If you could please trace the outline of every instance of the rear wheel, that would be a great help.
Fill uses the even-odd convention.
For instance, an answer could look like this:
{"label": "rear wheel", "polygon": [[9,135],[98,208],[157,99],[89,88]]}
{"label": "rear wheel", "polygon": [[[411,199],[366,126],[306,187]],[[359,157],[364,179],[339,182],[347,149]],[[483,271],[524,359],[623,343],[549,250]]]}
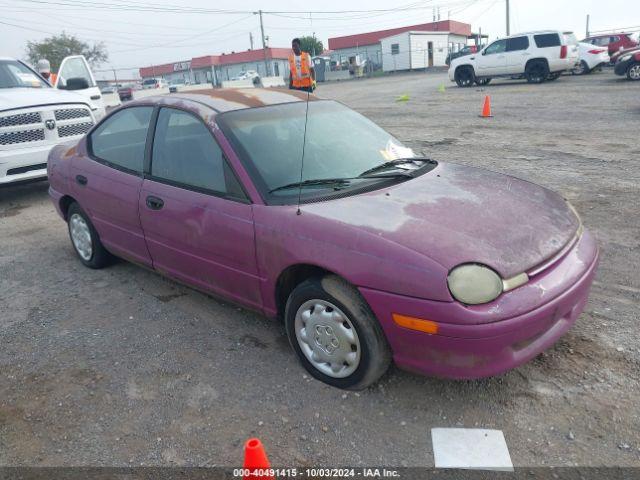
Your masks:
{"label": "rear wheel", "polygon": [[549,69],[546,63],[541,61],[533,61],[526,67],[525,75],[527,82],[539,84],[545,81],[549,75]]}
{"label": "rear wheel", "polygon": [[587,74],[591,72],[587,63],[583,60],[572,70],[572,74],[579,75],[583,75]]}
{"label": "rear wheel", "polygon": [[480,79],[476,79],[475,82],[477,85],[482,86],[487,85],[491,82],[491,78],[484,78]]}
{"label": "rear wheel", "polygon": [[472,68],[467,66],[468,67],[460,67],[456,70],[455,75],[455,81],[459,87],[469,87],[473,85],[475,81],[475,76],[474,72]]}
{"label": "rear wheel", "polygon": [[288,299],[285,312],[285,324],[289,341],[303,365],[311,375],[327,384],[344,389],[356,390],[363,389],[375,382],[385,373],[391,361],[391,352],[380,325],[367,303],[353,286],[341,278],[334,275],[327,275],[321,278],[313,278],[305,281],[295,288]]}
{"label": "rear wheel", "polygon": [[86,266],[90,268],[97,269],[105,267],[113,261],[113,256],[105,249],[100,240],[97,232],[86,214],[75,201],[69,207],[67,214],[69,235],[73,246],[81,262]]}
{"label": "rear wheel", "polygon": [[640,80],[640,62],[637,62],[630,65],[627,70],[627,78],[630,80],[636,81]]}

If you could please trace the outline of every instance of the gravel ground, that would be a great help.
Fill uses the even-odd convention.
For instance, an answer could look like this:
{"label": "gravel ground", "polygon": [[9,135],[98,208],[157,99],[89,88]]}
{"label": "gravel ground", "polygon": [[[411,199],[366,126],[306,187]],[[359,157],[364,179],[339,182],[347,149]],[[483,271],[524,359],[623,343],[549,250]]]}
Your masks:
{"label": "gravel ground", "polygon": [[[574,328],[554,347],[526,365],[502,376],[478,381],[451,381],[420,377],[394,368],[374,387],[359,393],[346,393],[312,380],[295,360],[281,324],[196,292],[124,261],[100,272],[84,268],[75,257],[64,226],[47,198],[45,182],[0,189],[0,465],[69,466],[76,465],[239,465],[244,439],[257,434],[264,442],[274,465],[433,466],[431,427],[481,427],[503,429],[515,466],[640,465],[640,354],[638,306],[640,297],[639,246],[638,86],[606,72],[534,86],[516,81],[495,82],[484,88],[458,89],[441,74],[410,74],[320,86],[319,95],[339,99],[382,125],[399,138],[437,160],[476,165],[528,179],[561,192],[578,208],[587,227],[594,232],[604,252],[588,306]],[[492,95],[494,119],[478,118],[485,93]],[[397,97],[406,93],[410,100],[397,103]]]}

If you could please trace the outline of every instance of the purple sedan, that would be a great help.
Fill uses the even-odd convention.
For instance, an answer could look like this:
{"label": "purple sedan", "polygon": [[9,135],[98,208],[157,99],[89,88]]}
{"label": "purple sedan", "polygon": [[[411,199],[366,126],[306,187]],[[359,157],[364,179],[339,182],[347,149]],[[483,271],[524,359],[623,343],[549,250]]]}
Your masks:
{"label": "purple sedan", "polygon": [[398,366],[423,374],[466,379],[498,374],[528,361],[553,344],[571,327],[585,306],[598,261],[598,247],[571,205],[558,194],[531,183],[477,168],[438,162],[418,156],[381,128],[340,103],[289,91],[252,89],[248,90],[212,90],[146,98],[126,104],[96,125],[76,147],[56,146],[48,161],[51,200],[68,226],[71,242],[82,263],[91,268],[105,267],[117,256],[269,316],[283,318],[292,347],[307,370],[318,379],[340,388],[361,389],[378,380],[393,360]]}

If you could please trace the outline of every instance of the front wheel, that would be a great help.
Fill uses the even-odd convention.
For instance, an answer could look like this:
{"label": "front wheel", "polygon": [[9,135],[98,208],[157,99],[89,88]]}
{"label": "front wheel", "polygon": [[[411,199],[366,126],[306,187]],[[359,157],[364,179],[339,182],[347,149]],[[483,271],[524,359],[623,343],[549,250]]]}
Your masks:
{"label": "front wheel", "polygon": [[67,214],[69,235],[74,249],[80,260],[85,266],[95,269],[103,268],[112,262],[113,256],[105,249],[100,240],[97,232],[86,214],[75,201],[69,207]]}
{"label": "front wheel", "polygon": [[475,81],[475,75],[473,69],[470,67],[461,67],[456,70],[455,75],[455,80],[457,85],[462,88],[469,87],[473,85]]}
{"label": "front wheel", "polygon": [[632,64],[628,67],[627,72],[627,77],[629,80],[636,81],[640,80],[640,62],[639,62]]}
{"label": "front wheel", "polygon": [[528,83],[534,83],[538,84],[542,83],[546,80],[549,75],[549,69],[547,65],[543,62],[539,61],[535,61],[528,65],[525,74]]}
{"label": "front wheel", "polygon": [[381,327],[367,303],[356,289],[346,281],[334,275],[327,275],[321,278],[313,278],[305,281],[295,288],[288,299],[285,312],[285,324],[289,341],[304,367],[315,378],[335,387],[352,390],[364,389],[379,379],[388,368],[391,361],[391,352]]}
{"label": "front wheel", "polygon": [[489,84],[491,82],[491,78],[483,78],[481,79],[476,79],[475,81],[476,85],[480,86],[484,86]]}

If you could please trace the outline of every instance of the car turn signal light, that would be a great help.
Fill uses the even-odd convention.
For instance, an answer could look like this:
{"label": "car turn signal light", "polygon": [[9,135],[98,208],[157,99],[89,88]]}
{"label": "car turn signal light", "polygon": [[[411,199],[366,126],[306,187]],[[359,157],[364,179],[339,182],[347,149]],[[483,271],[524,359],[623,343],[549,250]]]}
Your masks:
{"label": "car turn signal light", "polygon": [[433,321],[399,314],[393,312],[392,317],[395,323],[400,326],[409,329],[419,331],[430,334],[437,334],[439,328],[437,323]]}

